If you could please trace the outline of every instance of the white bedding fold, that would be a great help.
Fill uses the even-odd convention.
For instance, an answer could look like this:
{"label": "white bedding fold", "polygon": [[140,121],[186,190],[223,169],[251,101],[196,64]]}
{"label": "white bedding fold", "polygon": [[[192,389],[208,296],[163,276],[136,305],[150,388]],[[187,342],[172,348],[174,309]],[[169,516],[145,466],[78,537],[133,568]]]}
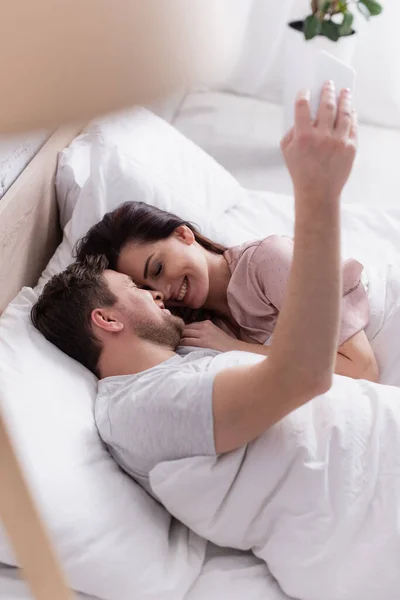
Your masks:
{"label": "white bedding fold", "polygon": [[331,391],[298,410],[247,447],[216,459],[202,457],[161,464],[152,472],[151,481],[155,492],[169,510],[197,533],[220,545],[246,550],[250,549],[265,561],[285,593],[301,600],[396,600],[400,594],[400,388],[336,377]]}

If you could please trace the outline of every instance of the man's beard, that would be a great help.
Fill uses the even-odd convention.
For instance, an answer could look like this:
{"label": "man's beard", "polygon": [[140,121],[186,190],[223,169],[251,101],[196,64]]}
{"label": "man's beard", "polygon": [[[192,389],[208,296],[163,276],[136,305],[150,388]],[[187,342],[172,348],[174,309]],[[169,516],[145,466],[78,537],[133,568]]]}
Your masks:
{"label": "man's beard", "polygon": [[157,324],[152,322],[137,324],[136,322],[134,325],[135,332],[140,338],[161,346],[174,350],[178,347],[185,324],[182,319],[173,315],[165,313],[162,322]]}

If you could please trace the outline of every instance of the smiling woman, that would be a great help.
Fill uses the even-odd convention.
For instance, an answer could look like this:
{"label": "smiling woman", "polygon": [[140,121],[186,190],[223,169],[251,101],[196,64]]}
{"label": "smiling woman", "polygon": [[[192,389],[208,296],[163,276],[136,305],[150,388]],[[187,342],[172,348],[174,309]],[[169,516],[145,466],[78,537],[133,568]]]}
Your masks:
{"label": "smiling woman", "polygon": [[[117,269],[131,276],[137,284],[157,290],[163,293],[165,300],[171,305],[183,303],[190,308],[197,309],[203,306],[209,293],[209,274],[216,263],[226,264],[223,255],[227,248],[213,242],[204,236],[191,224],[174,215],[141,202],[127,202],[119,207],[116,211],[109,213],[87,233],[78,245],[76,251],[77,257],[81,259],[90,254],[105,254],[112,269]],[[229,273],[227,268],[226,276],[229,280]]]}

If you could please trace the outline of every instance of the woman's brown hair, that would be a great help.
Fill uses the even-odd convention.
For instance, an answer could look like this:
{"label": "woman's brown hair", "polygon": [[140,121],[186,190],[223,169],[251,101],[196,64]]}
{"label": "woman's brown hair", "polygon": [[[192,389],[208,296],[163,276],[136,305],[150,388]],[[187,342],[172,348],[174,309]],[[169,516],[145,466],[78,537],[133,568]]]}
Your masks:
{"label": "woman's brown hair", "polygon": [[110,269],[116,270],[118,259],[123,248],[128,242],[149,243],[168,238],[179,226],[185,225],[191,229],[197,242],[208,251],[218,254],[222,254],[226,251],[225,247],[210,240],[199,232],[197,228],[187,221],[183,220],[175,215],[142,202],[126,202],[113,211],[106,214],[101,221],[92,227],[88,232],[78,243],[75,251],[77,259],[81,260],[90,255],[106,255]]}

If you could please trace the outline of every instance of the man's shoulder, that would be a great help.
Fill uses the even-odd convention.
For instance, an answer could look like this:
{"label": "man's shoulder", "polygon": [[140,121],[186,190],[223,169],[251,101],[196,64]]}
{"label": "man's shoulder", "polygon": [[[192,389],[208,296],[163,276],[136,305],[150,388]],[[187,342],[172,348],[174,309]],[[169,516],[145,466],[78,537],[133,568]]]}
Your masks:
{"label": "man's shoulder", "polygon": [[248,364],[253,364],[263,358],[259,355],[238,351],[222,353],[211,349],[187,348],[179,347],[175,356],[168,360],[139,374],[109,377],[99,382],[97,400],[98,404],[111,399],[122,402],[134,399],[138,401],[144,398],[149,401],[151,395],[157,394],[162,390],[164,395],[171,387],[175,390],[181,386],[176,383],[187,381],[206,373],[212,376],[225,369]]}
{"label": "man's shoulder", "polygon": [[170,375],[175,371],[183,375],[185,371],[189,371],[197,364],[205,364],[215,356],[220,353],[213,350],[183,347],[179,347],[173,357],[151,368],[136,374],[116,376],[108,377],[99,381],[98,388],[98,396],[121,394],[122,395],[128,390],[133,387],[137,389],[143,386],[147,386],[149,382],[158,380],[160,378],[164,379],[167,373]]}
{"label": "man's shoulder", "polygon": [[176,351],[177,355],[186,362],[190,363],[189,362],[201,360],[205,358],[212,358],[215,356],[220,354],[220,352],[216,350],[197,348],[199,347],[183,346],[179,346]]}

